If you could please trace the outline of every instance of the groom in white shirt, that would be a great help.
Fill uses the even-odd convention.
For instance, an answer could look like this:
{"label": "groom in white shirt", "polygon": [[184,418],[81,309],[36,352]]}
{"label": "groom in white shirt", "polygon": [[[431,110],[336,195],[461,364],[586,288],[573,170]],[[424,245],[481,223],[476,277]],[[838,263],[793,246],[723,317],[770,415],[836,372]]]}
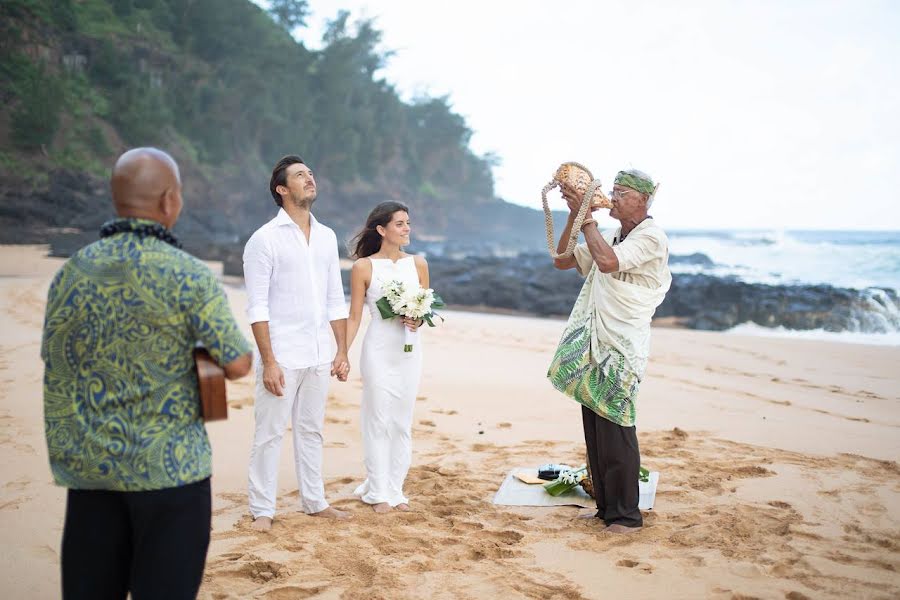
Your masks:
{"label": "groom in white shirt", "polygon": [[243,258],[245,282],[248,295],[248,314],[258,351],[256,356],[255,431],[249,466],[249,503],[255,530],[270,530],[275,515],[278,469],[282,439],[287,425],[292,425],[295,467],[302,510],[309,515],[330,518],[346,518],[349,514],[329,506],[325,498],[322,474],[322,433],[327,394],[331,375],[345,382],[349,371],[346,341],[347,309],[343,292],[335,232],[315,219],[310,210],[316,198],[316,186],[313,173],[300,157],[291,155],[283,158],[275,165],[270,181],[270,193],[280,209],[276,217],[257,230],[246,243]]}

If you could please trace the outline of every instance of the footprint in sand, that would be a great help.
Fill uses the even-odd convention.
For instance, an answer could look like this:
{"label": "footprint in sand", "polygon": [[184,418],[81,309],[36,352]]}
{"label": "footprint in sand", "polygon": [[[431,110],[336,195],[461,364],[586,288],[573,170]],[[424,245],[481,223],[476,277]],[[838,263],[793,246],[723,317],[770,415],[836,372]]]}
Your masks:
{"label": "footprint in sand", "polygon": [[462,521],[456,521],[450,520],[453,524],[453,529],[463,531],[469,532],[474,531],[480,531],[484,529],[484,525],[480,523],[476,522]]}
{"label": "footprint in sand", "polygon": [[17,479],[9,482],[4,485],[4,488],[13,490],[20,491],[24,490],[32,481],[26,477],[21,477]]}
{"label": "footprint in sand", "polygon": [[266,583],[270,581],[290,576],[291,572],[285,565],[271,561],[258,560],[245,565],[240,569],[240,574],[258,583]]}
{"label": "footprint in sand", "polygon": [[284,550],[291,553],[298,553],[304,551],[307,547],[304,543],[288,542],[282,542],[278,545]]}
{"label": "footprint in sand", "polygon": [[309,587],[287,586],[274,589],[264,594],[261,598],[268,600],[290,600],[307,598],[315,596],[325,591],[328,586],[315,586]]}
{"label": "footprint in sand", "polygon": [[34,556],[47,560],[58,561],[59,559],[59,555],[55,549],[48,545],[43,545],[41,546],[33,547],[31,551]]}
{"label": "footprint in sand", "polygon": [[456,536],[461,536],[467,549],[464,556],[471,560],[479,560],[483,558],[507,558],[519,555],[518,551],[513,549],[526,537],[521,533],[511,530],[484,530],[479,523],[461,521],[453,522],[450,532]]}
{"label": "footprint in sand", "polygon": [[247,555],[243,553],[237,552],[232,552],[230,553],[226,553],[219,556],[219,558],[229,561],[235,561]]}
{"label": "footprint in sand", "polygon": [[643,563],[636,561],[628,559],[622,559],[615,564],[620,567],[631,568],[646,574],[651,574],[653,571],[653,567],[647,563]]}
{"label": "footprint in sand", "polygon": [[0,505],[0,511],[10,509],[14,510],[18,510],[21,506],[29,503],[33,498],[30,496],[22,496],[6,502],[1,504]]}

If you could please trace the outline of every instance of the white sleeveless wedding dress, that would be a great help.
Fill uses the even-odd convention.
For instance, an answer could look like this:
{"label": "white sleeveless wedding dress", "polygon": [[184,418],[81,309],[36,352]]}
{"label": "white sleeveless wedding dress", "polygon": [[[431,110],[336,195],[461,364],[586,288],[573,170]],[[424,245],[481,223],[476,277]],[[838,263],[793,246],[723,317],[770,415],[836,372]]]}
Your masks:
{"label": "white sleeveless wedding dress", "polygon": [[403,492],[403,486],[411,461],[411,431],[415,401],[420,380],[422,361],[422,336],[416,334],[412,352],[404,352],[404,326],[399,318],[383,320],[375,303],[383,296],[382,283],[398,279],[408,286],[419,286],[419,281],[414,257],[409,256],[394,262],[388,259],[372,259],[372,278],[365,297],[371,318],[363,343],[361,358],[361,373],[363,380],[363,396],[361,408],[361,421],[367,478],[353,493],[366,503],[373,504],[385,502],[393,506],[409,502]]}

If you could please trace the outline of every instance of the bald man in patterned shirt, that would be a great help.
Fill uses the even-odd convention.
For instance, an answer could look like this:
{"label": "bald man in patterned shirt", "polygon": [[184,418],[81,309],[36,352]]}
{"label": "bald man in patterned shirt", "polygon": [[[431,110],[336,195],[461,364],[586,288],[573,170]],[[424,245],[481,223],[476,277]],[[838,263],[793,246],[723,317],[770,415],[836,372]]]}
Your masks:
{"label": "bald man in patterned shirt", "polygon": [[178,164],[167,154],[151,147],[130,150],[119,158],[112,172],[111,191],[118,218],[103,225],[100,240],[76,252],[57,273],[49,289],[41,353],[45,364],[44,387],[45,428],[51,469],[56,483],[68,489],[61,558],[63,599],[134,598],[195,599],[203,574],[211,524],[211,449],[200,414],[197,382],[192,355],[196,342],[202,343],[231,380],[248,374],[251,366],[250,346],[239,330],[217,278],[202,262],[182,251],[170,230],[183,208]]}

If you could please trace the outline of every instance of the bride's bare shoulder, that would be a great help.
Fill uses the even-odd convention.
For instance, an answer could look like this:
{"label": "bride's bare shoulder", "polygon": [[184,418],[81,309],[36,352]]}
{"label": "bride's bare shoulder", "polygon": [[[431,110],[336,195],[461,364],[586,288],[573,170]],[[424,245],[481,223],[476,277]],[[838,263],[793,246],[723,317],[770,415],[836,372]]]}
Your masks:
{"label": "bride's bare shoulder", "polygon": [[372,263],[369,257],[363,257],[355,260],[352,266],[352,272],[361,273],[366,274],[371,272],[372,268]]}
{"label": "bride's bare shoulder", "polygon": [[412,255],[414,259],[414,261],[417,267],[427,267],[427,262],[424,256],[418,255]]}

